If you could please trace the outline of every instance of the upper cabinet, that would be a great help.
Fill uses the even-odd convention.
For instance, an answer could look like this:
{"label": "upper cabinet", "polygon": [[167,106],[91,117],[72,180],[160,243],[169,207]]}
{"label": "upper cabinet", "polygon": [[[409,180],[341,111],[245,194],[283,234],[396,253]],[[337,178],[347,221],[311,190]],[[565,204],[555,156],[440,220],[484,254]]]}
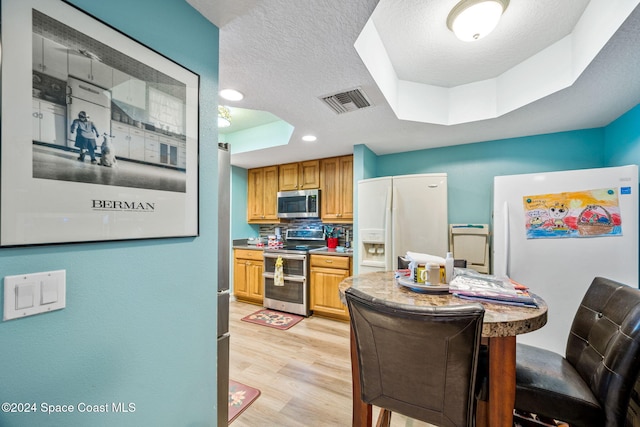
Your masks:
{"label": "upper cabinet", "polygon": [[248,188],[247,211],[247,219],[249,223],[276,223],[281,222],[277,216],[278,171],[278,166],[268,166],[270,167],[257,168],[248,170]]}
{"label": "upper cabinet", "polygon": [[292,191],[312,189],[316,189],[320,188],[320,160],[311,160],[302,162],[285,164],[279,166],[279,191]]}
{"label": "upper cabinet", "polygon": [[67,49],[66,47],[43,37],[37,34],[32,34],[32,60],[32,69],[61,80],[66,80],[68,75],[67,60]]}
{"label": "upper cabinet", "polygon": [[115,69],[113,71],[113,81],[112,96],[114,101],[119,101],[138,108],[146,109],[146,83],[143,81],[135,78],[119,70]]}
{"label": "upper cabinet", "polygon": [[320,177],[321,189],[321,220],[324,222],[339,223],[353,223],[353,155],[345,156],[323,159],[321,161]]}
{"label": "upper cabinet", "polygon": [[69,50],[68,57],[68,70],[70,75],[92,83],[100,87],[107,89],[111,88],[113,84],[113,68],[106,65],[96,59],[92,59],[77,51],[73,50]]}

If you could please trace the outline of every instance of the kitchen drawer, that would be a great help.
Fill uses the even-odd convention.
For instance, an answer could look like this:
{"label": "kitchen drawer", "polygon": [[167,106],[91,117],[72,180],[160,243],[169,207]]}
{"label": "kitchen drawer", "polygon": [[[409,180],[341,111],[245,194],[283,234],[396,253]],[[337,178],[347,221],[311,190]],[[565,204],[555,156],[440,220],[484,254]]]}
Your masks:
{"label": "kitchen drawer", "polygon": [[140,137],[138,138],[143,138],[145,137],[145,133],[143,130],[135,128],[130,128],[130,135]]}
{"label": "kitchen drawer", "polygon": [[157,140],[154,140],[146,138],[145,141],[145,148],[148,150],[152,151],[159,152],[159,144]]}
{"label": "kitchen drawer", "polygon": [[239,249],[235,249],[234,252],[235,258],[247,259],[263,261],[263,251],[261,250],[251,250]]}
{"label": "kitchen drawer", "polygon": [[173,145],[175,145],[177,146],[179,142],[179,140],[169,137],[161,135],[159,135],[158,138],[158,140],[162,143]]}
{"label": "kitchen drawer", "polygon": [[145,160],[146,162],[157,163],[159,162],[159,156],[157,152],[148,150],[145,150]]}
{"label": "kitchen drawer", "polygon": [[350,257],[341,256],[323,255],[311,255],[311,267],[315,267],[332,268],[340,269],[349,270],[350,266]]}
{"label": "kitchen drawer", "polygon": [[158,140],[158,136],[156,133],[148,132],[144,131],[145,140],[152,140],[157,142]]}
{"label": "kitchen drawer", "polygon": [[114,130],[129,133],[129,131],[131,128],[132,127],[119,123],[121,122],[112,121],[112,130]]}

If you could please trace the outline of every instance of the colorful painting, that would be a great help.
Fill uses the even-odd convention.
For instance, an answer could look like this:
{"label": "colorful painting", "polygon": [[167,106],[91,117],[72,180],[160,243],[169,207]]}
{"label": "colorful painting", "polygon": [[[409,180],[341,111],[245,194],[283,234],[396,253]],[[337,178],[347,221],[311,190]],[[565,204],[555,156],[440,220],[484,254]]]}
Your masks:
{"label": "colorful painting", "polygon": [[590,237],[622,235],[622,226],[617,187],[601,189],[529,196],[523,198],[527,239]]}

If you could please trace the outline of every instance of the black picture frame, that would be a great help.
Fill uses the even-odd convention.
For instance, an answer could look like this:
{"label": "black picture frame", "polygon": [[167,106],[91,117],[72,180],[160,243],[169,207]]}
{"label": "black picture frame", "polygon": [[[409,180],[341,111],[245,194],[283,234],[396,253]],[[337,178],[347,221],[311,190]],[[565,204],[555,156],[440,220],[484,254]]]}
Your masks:
{"label": "black picture frame", "polygon": [[[0,198],[0,247],[31,245],[198,236],[199,75],[64,1],[38,0],[2,0],[2,106]],[[80,121],[81,112],[90,118]]]}

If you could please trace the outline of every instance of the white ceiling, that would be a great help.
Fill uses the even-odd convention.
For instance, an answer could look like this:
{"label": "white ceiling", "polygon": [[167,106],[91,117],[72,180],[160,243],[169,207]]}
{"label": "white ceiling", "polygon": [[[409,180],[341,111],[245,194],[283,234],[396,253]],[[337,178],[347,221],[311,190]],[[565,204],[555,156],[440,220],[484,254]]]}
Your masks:
{"label": "white ceiling", "polygon": [[[640,48],[640,6],[635,10],[572,86],[494,119],[447,126],[398,119],[355,50],[354,43],[378,4],[378,0],[328,1],[260,0],[186,0],[220,28],[220,88],[234,88],[246,94],[243,101],[224,103],[232,107],[266,111],[295,126],[290,142],[283,146],[235,154],[232,147],[232,164],[247,168],[353,153],[353,145],[365,144],[378,155],[507,138],[605,126],[640,102]],[[447,13],[459,0],[383,0],[372,18],[399,78],[445,87],[449,87],[494,77],[572,32],[590,0],[512,0],[497,29],[487,37],[474,43],[459,42],[446,28]],[[360,86],[374,106],[338,115],[317,98]],[[318,135],[317,143],[301,142],[301,136],[309,133]]]}

